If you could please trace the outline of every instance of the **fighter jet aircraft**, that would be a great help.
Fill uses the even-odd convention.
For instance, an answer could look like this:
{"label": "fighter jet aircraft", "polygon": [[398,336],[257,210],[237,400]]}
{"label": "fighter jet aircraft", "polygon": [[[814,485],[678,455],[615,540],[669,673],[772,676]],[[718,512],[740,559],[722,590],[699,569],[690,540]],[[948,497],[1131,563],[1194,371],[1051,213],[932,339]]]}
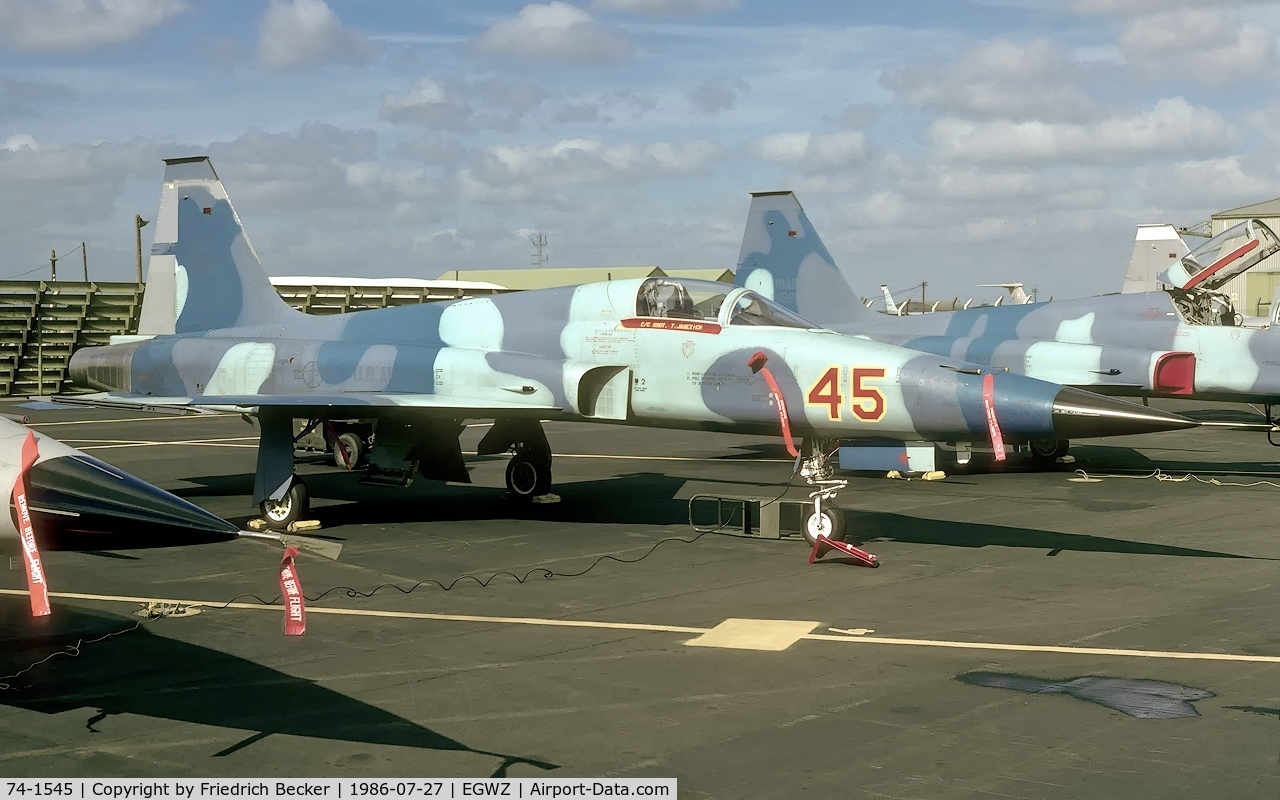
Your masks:
{"label": "fighter jet aircraft", "polygon": [[[1170,430],[1194,424],[1184,418],[1044,382],[826,331],[753,291],[716,282],[662,278],[622,280],[320,317],[294,311],[275,293],[208,158],[168,159],[139,335],[110,345],[79,350],[70,362],[73,382],[102,392],[72,402],[131,408],[180,407],[255,413],[261,431],[253,499],[271,525],[283,527],[307,513],[307,488],[293,470],[293,420],[374,419],[376,428],[365,481],[406,484],[416,473],[431,479],[470,482],[457,437],[466,419],[495,420],[478,447],[480,455],[515,450],[505,475],[510,497],[525,500],[548,493],[553,456],[540,421],[558,419],[783,436],[795,456],[791,433],[804,438],[805,475],[824,475],[827,441],[841,438],[987,440],[994,435],[1010,441]],[[814,509],[815,530],[840,523]]]}
{"label": "fighter jet aircraft", "polygon": [[[1280,250],[1280,239],[1259,220],[1246,221],[1214,237],[1184,256],[1169,259],[1159,279],[1165,290],[897,317],[867,311],[835,263],[792,192],[753,193],[735,282],[827,328],[1109,395],[1153,397],[1163,396],[1266,404],[1269,421],[1271,404],[1280,404],[1280,330],[1273,324],[1266,328],[1243,328],[1229,303],[1215,288]],[[1064,455],[1070,443],[1065,439],[1035,443],[1032,451],[1044,460]],[[1162,257],[1179,252],[1158,232],[1150,234]]]}
{"label": "fighter jet aircraft", "polygon": [[[95,458],[0,415],[0,491],[8,498],[14,497],[14,488],[21,473],[26,487],[25,495],[37,541],[42,549],[116,549],[146,545],[159,546],[190,544],[235,538],[240,532],[238,527],[178,497]],[[16,514],[0,514],[0,550],[20,552],[20,545]],[[23,473],[24,458],[33,463]]]}

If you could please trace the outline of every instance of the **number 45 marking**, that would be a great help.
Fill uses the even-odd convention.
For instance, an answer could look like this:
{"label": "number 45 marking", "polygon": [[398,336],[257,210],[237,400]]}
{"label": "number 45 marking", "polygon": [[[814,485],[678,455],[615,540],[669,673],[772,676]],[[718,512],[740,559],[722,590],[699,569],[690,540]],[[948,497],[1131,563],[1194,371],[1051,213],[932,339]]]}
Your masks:
{"label": "number 45 marking", "polygon": [[[850,371],[851,411],[859,419],[865,422],[879,422],[886,414],[886,404],[884,395],[878,386],[866,384],[867,379],[884,379],[887,371],[882,367],[851,367]],[[840,421],[844,399],[841,393],[840,368],[832,366],[827,369],[810,390],[807,396],[807,404],[826,406],[830,421]]]}

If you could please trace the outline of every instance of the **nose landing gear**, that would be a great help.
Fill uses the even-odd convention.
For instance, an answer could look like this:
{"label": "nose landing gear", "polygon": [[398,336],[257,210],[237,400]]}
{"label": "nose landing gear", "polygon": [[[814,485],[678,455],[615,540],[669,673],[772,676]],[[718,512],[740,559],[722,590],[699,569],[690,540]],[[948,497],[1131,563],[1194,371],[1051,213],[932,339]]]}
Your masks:
{"label": "nose landing gear", "polygon": [[809,495],[813,502],[812,509],[806,513],[802,528],[804,537],[811,547],[809,563],[813,563],[832,550],[838,551],[864,565],[875,568],[879,566],[879,559],[874,555],[845,542],[846,522],[843,510],[834,504],[837,493],[848,485],[848,481],[834,478],[834,468],[827,450],[830,444],[833,453],[838,445],[822,440],[805,439],[803,446],[800,474],[811,487],[817,487]]}

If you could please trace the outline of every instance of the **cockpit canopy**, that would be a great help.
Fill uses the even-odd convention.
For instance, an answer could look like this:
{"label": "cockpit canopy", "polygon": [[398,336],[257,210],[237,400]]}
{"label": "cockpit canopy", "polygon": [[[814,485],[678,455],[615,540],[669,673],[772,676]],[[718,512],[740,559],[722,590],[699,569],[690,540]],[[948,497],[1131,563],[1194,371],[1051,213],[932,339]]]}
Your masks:
{"label": "cockpit canopy", "polygon": [[653,317],[711,322],[734,325],[747,325],[812,329],[817,326],[769,300],[749,290],[718,282],[656,277],[645,280],[640,286],[636,298],[636,315],[640,317]]}
{"label": "cockpit canopy", "polygon": [[1195,288],[1213,290],[1280,250],[1280,240],[1261,220],[1251,219],[1234,226],[1208,240],[1161,274],[1158,279],[1163,283],[1185,290]]}

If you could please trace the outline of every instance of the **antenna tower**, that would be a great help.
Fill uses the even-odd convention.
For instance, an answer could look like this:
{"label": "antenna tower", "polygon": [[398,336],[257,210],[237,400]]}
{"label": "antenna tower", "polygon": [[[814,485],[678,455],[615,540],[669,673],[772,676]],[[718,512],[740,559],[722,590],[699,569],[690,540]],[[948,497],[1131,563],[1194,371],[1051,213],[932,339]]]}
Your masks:
{"label": "antenna tower", "polygon": [[541,267],[548,259],[544,252],[547,246],[547,238],[544,234],[539,232],[530,236],[530,240],[534,248],[534,252],[531,256],[532,261],[530,266],[537,267]]}

